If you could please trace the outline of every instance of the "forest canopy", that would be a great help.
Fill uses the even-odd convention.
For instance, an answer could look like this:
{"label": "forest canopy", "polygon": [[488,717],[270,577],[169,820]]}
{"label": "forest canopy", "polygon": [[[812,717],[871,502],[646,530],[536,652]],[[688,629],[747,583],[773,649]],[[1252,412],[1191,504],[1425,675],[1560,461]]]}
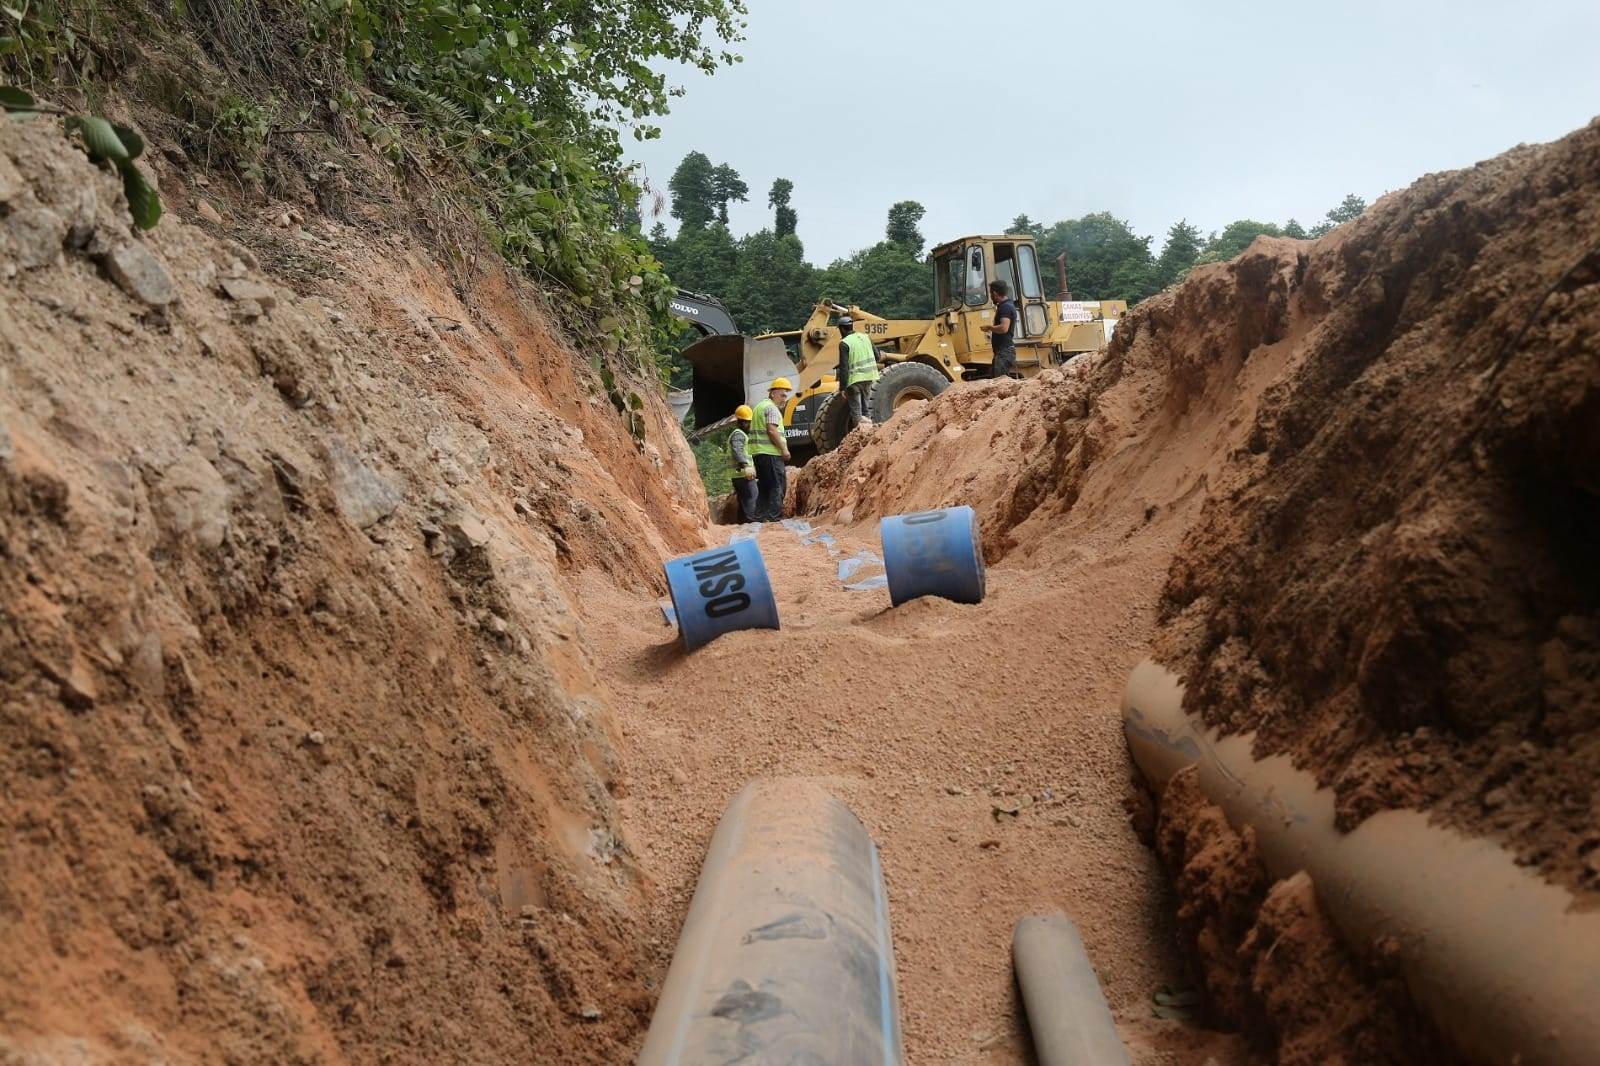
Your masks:
{"label": "forest canopy", "polygon": [[[766,200],[774,215],[770,224],[753,233],[736,237],[727,226],[727,203],[748,199],[748,186],[729,162],[714,163],[705,153],[688,152],[669,182],[671,217],[679,221],[678,233],[669,236],[665,223],[657,221],[649,234],[650,246],[676,286],[722,299],[745,334],[797,328],[820,297],[859,306],[885,318],[924,318],[933,313],[933,282],[926,255],[927,239],[921,229],[925,206],[909,198],[887,206],[882,238],[823,266],[808,261],[801,238],[805,222],[793,205],[794,182],[780,177],[773,181]],[[1046,225],[1019,214],[1008,222],[997,219],[992,232],[1027,233],[1037,239],[1047,293],[1056,294],[1053,264],[1065,252],[1070,290],[1078,299],[1121,299],[1133,304],[1177,282],[1195,265],[1234,258],[1258,235],[1314,238],[1361,214],[1366,201],[1352,193],[1308,229],[1292,218],[1280,224],[1241,218],[1207,234],[1183,218],[1169,226],[1158,251],[1153,236],[1138,234],[1129,222],[1108,212],[1096,212]],[[946,241],[961,234],[934,234],[935,241]]]}

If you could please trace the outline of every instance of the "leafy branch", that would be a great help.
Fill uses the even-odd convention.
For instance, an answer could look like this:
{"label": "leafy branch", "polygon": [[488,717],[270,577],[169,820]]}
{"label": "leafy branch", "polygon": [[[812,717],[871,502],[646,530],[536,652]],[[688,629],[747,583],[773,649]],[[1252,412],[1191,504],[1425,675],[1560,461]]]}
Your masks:
{"label": "leafy branch", "polygon": [[140,229],[149,230],[157,224],[162,214],[162,206],[158,194],[133,163],[146,149],[142,137],[133,129],[98,116],[72,113],[53,105],[39,102],[30,94],[16,86],[0,86],[0,109],[9,114],[25,115],[44,113],[64,116],[67,133],[78,132],[90,160],[98,165],[108,163],[115,167],[122,179],[125,194],[133,220]]}

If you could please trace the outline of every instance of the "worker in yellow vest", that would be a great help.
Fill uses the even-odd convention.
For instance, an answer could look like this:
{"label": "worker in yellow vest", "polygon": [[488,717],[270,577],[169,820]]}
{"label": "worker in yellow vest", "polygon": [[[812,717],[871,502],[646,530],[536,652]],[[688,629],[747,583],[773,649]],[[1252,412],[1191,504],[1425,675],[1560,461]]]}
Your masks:
{"label": "worker in yellow vest", "polygon": [[754,415],[751,406],[740,404],[734,412],[736,424],[728,439],[730,457],[733,463],[732,488],[737,499],[740,522],[753,522],[757,497],[756,470],[748,449],[748,435]]}
{"label": "worker in yellow vest", "polygon": [[782,519],[786,492],[786,466],[790,453],[784,431],[783,408],[788,403],[793,387],[787,378],[779,377],[772,382],[767,394],[752,410],[752,427],[746,445],[756,468],[758,491],[754,520],[759,522],[776,521]]}
{"label": "worker in yellow vest", "polygon": [[839,351],[839,362],[836,376],[841,390],[846,396],[848,433],[862,423],[870,429],[872,423],[869,405],[871,391],[879,376],[876,351],[869,339],[863,334],[854,332],[854,324],[850,315],[842,315],[837,323],[842,335]]}

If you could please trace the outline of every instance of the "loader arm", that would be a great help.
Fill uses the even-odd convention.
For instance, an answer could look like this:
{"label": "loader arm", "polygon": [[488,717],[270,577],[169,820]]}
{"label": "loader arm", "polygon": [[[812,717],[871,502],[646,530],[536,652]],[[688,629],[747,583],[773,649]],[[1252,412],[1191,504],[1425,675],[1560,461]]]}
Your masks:
{"label": "loader arm", "polygon": [[848,314],[855,324],[854,332],[864,335],[889,358],[912,355],[932,324],[929,320],[889,320],[854,305],[844,306],[823,298],[816,306],[799,333],[800,355],[797,386],[800,394],[822,385],[824,377],[832,376],[838,365],[838,346],[843,336],[837,326],[829,324],[829,318],[841,314]]}

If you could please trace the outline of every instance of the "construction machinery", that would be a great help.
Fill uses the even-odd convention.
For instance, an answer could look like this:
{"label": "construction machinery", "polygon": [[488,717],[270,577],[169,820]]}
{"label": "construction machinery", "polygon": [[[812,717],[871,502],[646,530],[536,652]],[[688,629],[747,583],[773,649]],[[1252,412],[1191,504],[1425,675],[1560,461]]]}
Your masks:
{"label": "construction machinery", "polygon": [[[669,300],[669,312],[703,340],[710,337],[739,334],[730,310],[717,297],[692,292],[679,288]],[[666,397],[668,405],[676,421],[681,424],[693,405],[693,389],[668,389]],[[725,422],[727,415],[718,415]]]}
{"label": "construction machinery", "polygon": [[720,300],[713,296],[691,292],[680,288],[669,300],[669,312],[703,337],[736,334],[738,330],[730,311]]}
{"label": "construction machinery", "polygon": [[1073,301],[1067,287],[1063,260],[1058,260],[1057,297],[1046,299],[1034,239],[1027,235],[977,235],[948,242],[931,250],[936,311],[931,319],[887,320],[855,305],[844,306],[823,298],[800,329],[748,338],[731,334],[706,336],[682,353],[694,368],[693,407],[696,425],[704,431],[726,422],[735,406],[764,399],[770,380],[780,376],[796,378],[797,390],[783,412],[791,451],[798,459],[837,447],[850,427],[836,377],[841,333],[835,321],[843,314],[852,320],[854,332],[866,334],[877,351],[881,375],[868,398],[869,418],[882,423],[907,403],[930,399],[954,382],[988,376],[992,361],[991,340],[979,327],[993,321],[994,309],[988,286],[996,280],[1007,282],[1020,317],[1015,332],[1017,372],[1026,378],[1106,346],[1116,322],[1126,311],[1125,301]]}

